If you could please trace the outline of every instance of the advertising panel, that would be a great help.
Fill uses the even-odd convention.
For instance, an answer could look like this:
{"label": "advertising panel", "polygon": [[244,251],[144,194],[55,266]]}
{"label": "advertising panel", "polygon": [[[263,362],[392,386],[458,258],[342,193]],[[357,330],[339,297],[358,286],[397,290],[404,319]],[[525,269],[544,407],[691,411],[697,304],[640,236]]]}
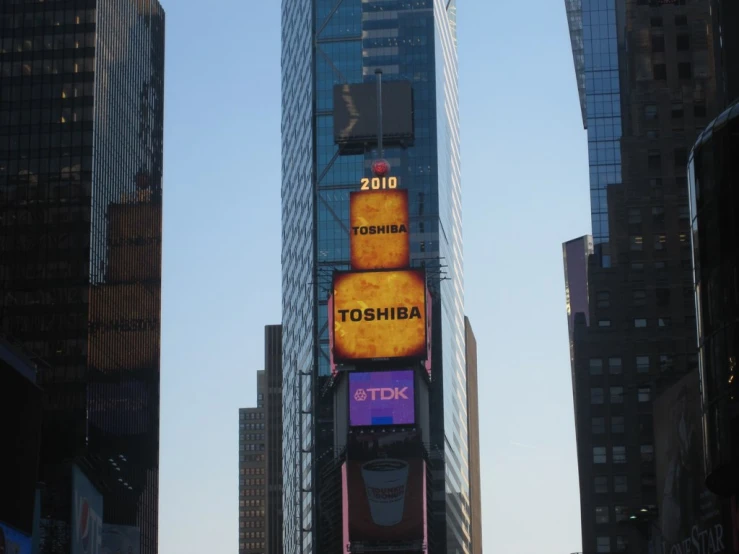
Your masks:
{"label": "advertising panel", "polygon": [[411,369],[401,371],[393,371],[354,373],[349,373],[349,409],[351,426],[400,425],[411,425],[415,423],[414,382],[414,373]]}
{"label": "advertising panel", "polygon": [[140,529],[135,526],[113,525],[103,524],[102,547],[101,554],[140,554]]}
{"label": "advertising panel", "polygon": [[663,554],[712,554],[731,553],[732,547],[729,530],[724,528],[724,520],[719,501],[705,486],[705,477],[703,467],[700,386],[698,374],[696,369],[656,398],[654,408],[655,444],[659,525],[663,539]]}
{"label": "advertising panel", "polygon": [[76,465],[72,467],[72,503],[71,554],[101,554],[102,531],[103,499],[101,495],[84,474]]}
{"label": "advertising panel", "polygon": [[352,542],[414,541],[423,539],[425,507],[423,503],[424,463],[422,459],[377,458],[369,460],[348,460],[347,465],[347,488],[349,528],[349,535]]}
{"label": "advertising panel", "polygon": [[0,523],[0,554],[31,554],[32,541],[30,537],[22,533],[7,525]]}
{"label": "advertising panel", "polygon": [[356,270],[379,269],[395,269],[408,267],[410,258],[408,190],[393,189],[350,193],[350,233],[351,267]]}
{"label": "advertising panel", "polygon": [[395,270],[367,272],[338,272],[334,274],[333,317],[333,344],[334,362],[339,363],[366,360],[408,358],[423,359],[426,353],[426,298],[425,275],[422,270]]}

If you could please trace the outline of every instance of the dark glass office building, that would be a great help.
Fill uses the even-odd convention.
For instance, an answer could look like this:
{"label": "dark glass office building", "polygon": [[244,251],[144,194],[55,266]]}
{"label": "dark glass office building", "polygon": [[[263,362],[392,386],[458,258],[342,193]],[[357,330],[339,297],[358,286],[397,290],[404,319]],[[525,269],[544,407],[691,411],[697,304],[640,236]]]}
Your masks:
{"label": "dark glass office building", "polygon": [[[716,71],[712,59],[714,27],[710,1],[566,0],[581,107],[588,140],[592,226],[592,250],[585,267],[572,256],[581,257],[583,247],[575,242],[565,244],[568,301],[581,303],[569,316],[580,489],[583,552],[646,552],[658,524],[658,508],[663,499],[654,458],[661,444],[656,440],[653,402],[698,366],[686,165],[694,139],[718,111]],[[634,514],[648,514],[654,519],[633,524]]]}
{"label": "dark glass office building", "polygon": [[[0,331],[44,361],[37,380],[44,393],[44,426],[41,456],[41,552],[67,554],[78,530],[71,529],[70,462],[78,464],[103,495],[105,525],[124,526],[137,538],[142,554],[157,553],[159,416],[159,368],[164,47],[164,12],[156,0],[70,0],[51,2],[4,1],[0,5]],[[54,540],[44,540],[45,529],[54,528]]]}
{"label": "dark glass office building", "polygon": [[734,535],[739,552],[739,395],[739,370],[737,364],[739,341],[739,235],[739,105],[739,5],[730,1],[718,1],[714,7],[721,34],[715,53],[723,86],[719,92],[727,107],[699,136],[691,154],[688,168],[691,205],[692,237],[694,253],[695,287],[698,321],[698,340],[701,370],[705,440],[705,462],[708,487],[716,494],[730,499],[735,516]]}
{"label": "dark glass office building", "polygon": [[282,325],[267,325],[265,329],[265,372],[266,376],[265,399],[266,457],[266,543],[265,550],[266,554],[283,554],[283,522],[282,503],[283,487],[282,438],[283,434],[282,415],[282,398],[283,394],[282,383]]}
{"label": "dark glass office building", "polygon": [[341,526],[336,524],[337,472],[343,453],[335,440],[333,395],[325,393],[331,382],[327,304],[333,271],[350,269],[349,227],[349,192],[359,190],[360,180],[371,175],[370,165],[377,152],[366,151],[352,155],[340,154],[333,135],[333,85],[375,82],[375,70],[382,69],[384,82],[403,81],[412,84],[414,142],[403,147],[393,145],[383,152],[402,188],[409,191],[411,266],[427,268],[428,286],[433,298],[433,374],[430,392],[434,409],[427,451],[439,452],[445,463],[432,471],[433,490],[429,526],[435,533],[427,548],[433,554],[471,552],[468,432],[461,218],[461,193],[457,99],[456,2],[439,0],[396,1],[368,0],[282,0],[282,182],[283,394],[284,553],[291,554],[327,553],[341,550]]}

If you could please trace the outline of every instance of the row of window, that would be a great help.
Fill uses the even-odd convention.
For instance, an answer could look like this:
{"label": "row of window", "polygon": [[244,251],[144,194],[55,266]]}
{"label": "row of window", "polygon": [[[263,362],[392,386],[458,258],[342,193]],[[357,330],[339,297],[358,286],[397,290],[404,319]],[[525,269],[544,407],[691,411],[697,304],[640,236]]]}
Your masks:
{"label": "row of window", "polygon": [[[637,235],[629,237],[630,247],[630,251],[643,251],[644,237],[640,235]],[[653,250],[663,250],[666,248],[667,238],[666,234],[655,234],[653,238]],[[690,245],[687,233],[679,233],[679,240],[682,246],[689,247]]]}
{"label": "row of window", "polygon": [[[626,446],[611,446],[612,464],[626,464],[627,462]],[[608,458],[607,447],[603,446],[593,447],[593,464],[604,464],[608,463]],[[640,461],[647,463],[653,462],[654,458],[654,446],[650,444],[645,444],[640,446]]]}
{"label": "row of window", "polygon": [[[675,15],[674,20],[675,26],[680,27],[687,26],[688,22],[687,15],[683,14]],[[663,28],[663,18],[660,16],[655,16],[650,18],[650,26],[654,28]],[[637,0],[637,5],[645,5],[651,2],[649,0]],[[677,4],[684,5],[686,0],[680,0],[673,3]]]}
{"label": "row of window", "polygon": [[262,444],[248,444],[246,445],[242,444],[239,446],[239,450],[242,451],[263,451],[265,450],[265,446],[262,442]]}
{"label": "row of window", "polygon": [[241,486],[248,485],[264,485],[264,479],[242,479],[244,478],[240,479],[240,484]]}
{"label": "row of window", "polygon": [[[665,223],[665,206],[653,206],[651,209],[652,222],[657,225],[661,225]],[[630,208],[627,213],[627,222],[630,224],[639,224],[643,221],[642,216],[643,212],[643,208]],[[686,222],[690,220],[689,209],[687,204],[678,207],[678,216],[679,220]]]}
{"label": "row of window", "polygon": [[[690,35],[686,33],[678,33],[675,38],[676,51],[690,51]],[[652,36],[652,53],[658,53],[665,52],[665,38],[663,34],[659,33]]]}
{"label": "row of window", "polygon": [[[612,552],[611,537],[605,536],[598,536],[596,539],[596,553],[608,553]],[[625,552],[628,547],[628,542],[626,537],[622,536],[615,536],[615,547],[617,552]]]}
{"label": "row of window", "polygon": [[265,434],[263,433],[248,433],[246,434],[241,434],[240,436],[240,440],[243,441],[245,440],[250,441],[256,441],[261,440],[262,442],[265,438]]}
{"label": "row of window", "polygon": [[94,32],[71,32],[69,33],[47,33],[45,36],[39,35],[32,37],[7,37],[0,40],[0,54],[15,52],[35,52],[49,50],[76,49],[88,47],[94,49],[96,36]]}
{"label": "row of window", "polygon": [[256,430],[264,430],[265,428],[265,424],[263,423],[240,423],[239,427],[241,428],[239,429]]}
{"label": "row of window", "polygon": [[608,524],[611,520],[611,511],[613,511],[615,517],[614,518],[615,522],[621,522],[628,519],[629,509],[625,506],[613,506],[613,509],[609,506],[597,506],[595,509],[595,524]]}
{"label": "row of window", "polygon": [[[685,105],[681,102],[673,102],[671,105],[670,115],[672,120],[679,120],[684,118],[685,112]],[[648,104],[644,106],[644,116],[647,121],[657,121],[659,118],[659,112],[657,104]],[[703,118],[707,116],[707,108],[705,103],[701,102],[698,102],[693,105],[693,115],[697,118]]]}
{"label": "row of window", "polygon": [[239,544],[240,550],[262,550],[266,547],[264,541],[260,542],[240,542]]}
{"label": "row of window", "polygon": [[7,13],[0,15],[0,28],[9,29],[13,29],[39,27],[47,26],[56,27],[63,25],[78,25],[90,23],[95,23],[96,14],[94,9],[52,9],[46,8],[40,11],[25,11],[25,13]]}
{"label": "row of window", "polygon": [[[256,519],[252,519],[242,522],[245,524],[241,527],[250,528],[254,528],[258,529],[263,526],[263,522]],[[240,510],[240,518],[242,519],[246,517],[244,510]]]}
{"label": "row of window", "polygon": [[[609,390],[609,402],[612,404],[622,404],[624,401],[624,386],[612,386]],[[591,404],[604,404],[605,398],[604,388],[600,387],[593,387],[591,390]],[[644,403],[651,401],[651,387],[647,386],[643,386],[637,388],[637,398],[639,402]]]}
{"label": "row of window", "polygon": [[13,77],[27,77],[43,75],[75,74],[87,72],[94,72],[95,66],[95,57],[77,58],[67,57],[69,58],[36,60],[32,61],[10,61],[0,62],[0,76],[8,78]]}
{"label": "row of window", "polygon": [[[649,170],[656,171],[662,171],[662,154],[660,150],[647,150],[647,164]],[[673,155],[674,167],[679,169],[681,171],[685,171],[687,166],[688,152],[686,148],[677,148],[673,150]]]}
{"label": "row of window", "polygon": [[[654,322],[658,328],[668,328],[672,326],[672,317],[663,317],[655,318]],[[633,328],[646,328],[650,326],[650,319],[646,318],[633,318]],[[598,326],[602,328],[610,328],[613,322],[609,319],[600,319],[598,322]],[[689,316],[685,318],[685,326],[691,328],[695,326],[695,316]]]}
{"label": "row of window", "polygon": [[247,510],[243,511],[243,516],[241,517],[256,518],[263,517],[265,516],[265,512],[262,508],[262,510]]}
{"label": "row of window", "polygon": [[[249,500],[240,500],[239,505],[241,508],[248,507],[264,507],[264,499],[251,499]],[[241,517],[259,517],[259,510],[251,510],[243,511],[239,512]]]}
{"label": "row of window", "polygon": [[241,454],[240,457],[240,462],[254,462],[265,461],[265,455],[263,454]]}
{"label": "row of window", "polygon": [[264,419],[264,413],[262,412],[243,412],[241,413],[240,414],[240,420],[251,420],[260,419],[258,420]]}
{"label": "row of window", "polygon": [[[604,372],[604,361],[607,361],[607,369],[610,374],[621,374],[623,369],[622,358],[618,357],[610,357],[605,360],[600,358],[591,358],[589,361],[589,373],[592,375],[602,375]],[[640,355],[635,357],[635,366],[638,373],[648,373],[650,369],[650,356],[646,355]],[[665,354],[659,355],[659,367],[660,371],[667,371],[672,369],[673,363],[672,357]],[[691,360],[697,362],[697,356],[693,355]]]}
{"label": "row of window", "polygon": [[240,471],[240,475],[264,475],[264,468],[241,468]]}

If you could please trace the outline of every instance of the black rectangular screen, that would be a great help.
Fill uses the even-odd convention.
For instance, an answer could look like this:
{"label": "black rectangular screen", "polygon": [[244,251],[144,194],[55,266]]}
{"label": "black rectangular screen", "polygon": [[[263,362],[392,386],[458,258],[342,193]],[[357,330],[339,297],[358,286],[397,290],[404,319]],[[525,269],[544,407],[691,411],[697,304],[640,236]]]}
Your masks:
{"label": "black rectangular screen", "polygon": [[[377,113],[377,87],[375,83],[335,85],[333,90],[334,106],[334,139],[337,144],[352,147],[371,146],[377,143],[378,124]],[[413,101],[411,84],[407,81],[389,81],[382,84],[383,130],[383,141],[386,146],[408,145],[413,139]]]}

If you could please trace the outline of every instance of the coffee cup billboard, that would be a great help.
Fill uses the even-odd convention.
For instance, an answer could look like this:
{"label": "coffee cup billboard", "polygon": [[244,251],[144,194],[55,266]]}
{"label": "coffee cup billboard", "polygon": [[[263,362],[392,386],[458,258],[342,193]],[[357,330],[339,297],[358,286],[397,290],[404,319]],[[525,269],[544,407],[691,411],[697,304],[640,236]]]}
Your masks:
{"label": "coffee cup billboard", "polygon": [[407,425],[415,424],[414,382],[414,373],[411,369],[402,371],[354,372],[349,374],[349,402],[350,426]]}
{"label": "coffee cup billboard", "polygon": [[399,541],[414,541],[423,539],[423,514],[425,509],[423,499],[423,477],[424,465],[421,459],[378,458],[371,460],[351,460],[347,462],[347,486],[349,533],[351,541],[370,542]]}
{"label": "coffee cup billboard", "polygon": [[334,274],[333,314],[333,358],[336,363],[352,362],[366,360],[410,358],[408,359],[423,359],[426,354],[426,293],[424,272],[420,270],[392,270],[367,272],[338,272]]}
{"label": "coffee cup billboard", "polygon": [[409,235],[408,192],[403,189],[351,192],[350,199],[350,233],[351,265],[354,270],[395,269],[407,267],[409,263],[410,250]]}

